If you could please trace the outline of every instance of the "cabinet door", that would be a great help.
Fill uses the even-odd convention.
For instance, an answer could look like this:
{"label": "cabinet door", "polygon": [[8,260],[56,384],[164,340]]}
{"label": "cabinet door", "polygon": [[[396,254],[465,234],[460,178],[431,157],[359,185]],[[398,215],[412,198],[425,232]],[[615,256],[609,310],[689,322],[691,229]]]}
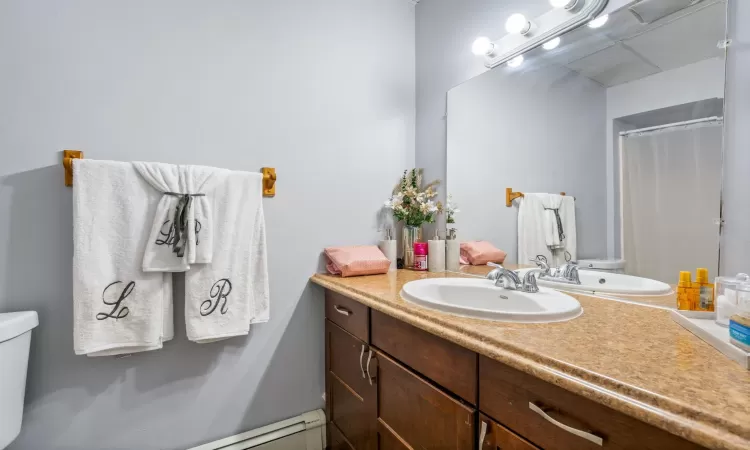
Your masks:
{"label": "cabinet door", "polygon": [[480,413],[480,423],[479,438],[480,450],[538,450],[538,447],[535,446],[496,422],[484,415]]}
{"label": "cabinet door", "polygon": [[451,449],[462,450],[473,449],[475,444],[475,410],[458,401],[382,353],[376,351],[377,361],[376,381],[378,402],[378,450],[386,450],[407,448],[422,449]]}
{"label": "cabinet door", "polygon": [[338,429],[335,424],[329,424],[330,438],[328,442],[330,443],[330,450],[355,450]]}
{"label": "cabinet door", "polygon": [[[327,412],[328,420],[333,423],[344,439],[339,438],[338,441],[345,441],[356,450],[372,450],[375,445],[375,387],[365,373],[365,364],[369,355],[371,355],[369,346],[329,321],[326,321],[326,356]],[[330,436],[332,442],[335,436]]]}

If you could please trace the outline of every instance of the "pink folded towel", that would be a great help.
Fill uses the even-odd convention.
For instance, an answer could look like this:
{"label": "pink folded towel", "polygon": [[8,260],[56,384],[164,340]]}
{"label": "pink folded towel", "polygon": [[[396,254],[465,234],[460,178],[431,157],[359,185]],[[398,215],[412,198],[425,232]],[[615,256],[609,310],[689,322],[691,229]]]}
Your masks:
{"label": "pink folded towel", "polygon": [[328,272],[335,275],[339,274],[343,277],[378,274],[388,273],[390,262],[377,246],[348,246],[346,247],[329,247],[324,250],[328,259],[327,268]]}
{"label": "pink folded towel", "polygon": [[484,241],[473,241],[469,242],[464,242],[460,244],[460,251],[461,259],[466,261],[472,265],[485,265],[490,262],[499,263],[503,263],[507,255],[505,252],[493,246],[490,242]]}

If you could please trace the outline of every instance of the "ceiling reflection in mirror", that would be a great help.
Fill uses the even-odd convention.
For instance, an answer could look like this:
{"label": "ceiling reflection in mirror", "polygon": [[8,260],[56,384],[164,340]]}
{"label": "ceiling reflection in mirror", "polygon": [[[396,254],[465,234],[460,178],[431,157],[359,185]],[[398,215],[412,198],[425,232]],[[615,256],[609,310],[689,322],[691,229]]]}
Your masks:
{"label": "ceiling reflection in mirror", "polygon": [[[452,203],[460,209],[449,228],[457,228],[461,241],[485,240],[508,253],[508,262],[533,265],[532,259],[542,258],[555,268],[575,260],[581,269],[602,269],[675,285],[680,272],[708,268],[710,277],[718,276],[725,65],[726,1],[648,0],[629,3],[595,23],[579,27],[561,36],[558,45],[552,42],[525,53],[522,61],[509,61],[449,91],[447,101],[447,189]],[[506,189],[521,195],[506,206]]]}

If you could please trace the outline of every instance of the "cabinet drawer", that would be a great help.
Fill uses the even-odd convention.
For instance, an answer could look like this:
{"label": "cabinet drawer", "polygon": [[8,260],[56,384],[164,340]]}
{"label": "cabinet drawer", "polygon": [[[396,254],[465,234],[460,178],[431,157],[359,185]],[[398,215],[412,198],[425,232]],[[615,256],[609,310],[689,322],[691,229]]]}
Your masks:
{"label": "cabinet drawer", "polygon": [[372,345],[394,357],[417,372],[460,397],[471,404],[476,404],[476,394],[477,354],[469,350],[391,317],[373,309],[371,315],[372,337],[371,341]]}
{"label": "cabinet drawer", "polygon": [[486,426],[486,432],[484,438],[480,443],[480,450],[539,450],[537,447],[512,432],[503,426],[495,422],[483,414],[480,414],[480,439],[481,437],[481,427]]}
{"label": "cabinet drawer", "polygon": [[[398,442],[397,448],[410,447],[416,449],[446,449],[465,450],[474,448],[475,436],[475,410],[454,399],[385,355],[377,351],[378,418],[380,434],[389,442]],[[388,431],[392,431],[393,436],[385,436],[382,431],[383,425],[387,426]]]}
{"label": "cabinet drawer", "polygon": [[326,317],[333,322],[356,337],[365,342],[369,342],[369,328],[368,307],[333,291],[325,290],[325,309]]}
{"label": "cabinet drawer", "polygon": [[[599,404],[483,356],[479,358],[479,408],[483,412],[540,447],[564,450],[622,449],[657,450],[697,450],[701,447]],[[601,439],[600,443],[592,442]]]}

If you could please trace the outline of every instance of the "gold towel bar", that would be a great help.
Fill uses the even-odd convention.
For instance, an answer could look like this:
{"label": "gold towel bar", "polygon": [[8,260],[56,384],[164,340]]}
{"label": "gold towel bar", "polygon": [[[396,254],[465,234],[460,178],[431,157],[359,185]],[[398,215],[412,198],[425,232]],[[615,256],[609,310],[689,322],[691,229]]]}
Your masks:
{"label": "gold towel bar", "polygon": [[[512,203],[515,199],[524,197],[524,194],[521,192],[513,192],[512,188],[506,188],[506,206],[508,207],[512,207]],[[565,192],[561,192],[560,195],[565,196],[566,194]]]}
{"label": "gold towel bar", "polygon": [[[72,159],[83,159],[84,155],[82,151],[78,150],[64,150],[62,163],[64,168],[65,178],[65,186],[69,187],[73,185],[73,180]],[[271,197],[275,196],[276,184],[277,177],[275,168],[263,167],[261,171],[263,175],[263,195],[266,197]]]}

